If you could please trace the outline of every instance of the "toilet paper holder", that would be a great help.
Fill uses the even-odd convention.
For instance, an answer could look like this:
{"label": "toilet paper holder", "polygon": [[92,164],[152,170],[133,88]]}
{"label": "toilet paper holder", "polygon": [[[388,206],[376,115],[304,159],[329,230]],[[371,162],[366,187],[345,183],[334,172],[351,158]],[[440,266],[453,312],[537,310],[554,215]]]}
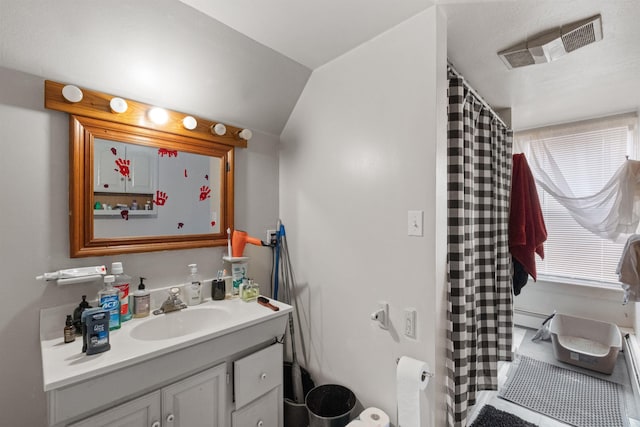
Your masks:
{"label": "toilet paper holder", "polygon": [[[421,381],[423,381],[427,378],[431,378],[434,377],[434,373],[427,371],[423,370],[421,376]],[[401,358],[396,358],[396,365],[399,363],[400,359]]]}

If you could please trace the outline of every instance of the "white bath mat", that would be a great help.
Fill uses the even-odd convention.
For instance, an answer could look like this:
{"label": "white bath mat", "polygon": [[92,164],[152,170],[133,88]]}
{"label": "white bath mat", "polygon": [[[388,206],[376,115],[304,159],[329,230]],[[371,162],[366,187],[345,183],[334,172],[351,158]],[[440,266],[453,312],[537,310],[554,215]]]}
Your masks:
{"label": "white bath mat", "polygon": [[618,427],[629,426],[625,412],[621,385],[523,356],[519,355],[512,364],[507,382],[499,394],[501,398],[571,425],[579,427]]}

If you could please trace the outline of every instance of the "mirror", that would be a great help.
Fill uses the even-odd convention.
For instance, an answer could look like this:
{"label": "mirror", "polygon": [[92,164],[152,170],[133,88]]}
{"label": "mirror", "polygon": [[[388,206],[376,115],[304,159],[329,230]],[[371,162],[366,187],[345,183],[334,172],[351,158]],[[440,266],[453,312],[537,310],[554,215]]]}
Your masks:
{"label": "mirror", "polygon": [[94,118],[70,115],[70,229],[72,257],[93,256],[226,245],[226,230],[233,227],[233,146],[188,136]]}

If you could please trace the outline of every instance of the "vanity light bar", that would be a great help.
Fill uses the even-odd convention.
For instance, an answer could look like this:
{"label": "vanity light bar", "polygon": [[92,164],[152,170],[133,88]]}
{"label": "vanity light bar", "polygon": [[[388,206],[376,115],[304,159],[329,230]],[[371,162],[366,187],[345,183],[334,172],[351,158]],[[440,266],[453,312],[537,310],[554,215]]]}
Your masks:
{"label": "vanity light bar", "polygon": [[162,109],[167,114],[165,123],[151,121],[150,111],[158,107],[136,101],[123,99],[116,96],[71,85],[67,85],[45,79],[45,108],[75,115],[117,122],[134,126],[146,128],[223,144],[231,146],[246,148],[247,142],[252,136],[251,130],[240,128],[166,109]]}

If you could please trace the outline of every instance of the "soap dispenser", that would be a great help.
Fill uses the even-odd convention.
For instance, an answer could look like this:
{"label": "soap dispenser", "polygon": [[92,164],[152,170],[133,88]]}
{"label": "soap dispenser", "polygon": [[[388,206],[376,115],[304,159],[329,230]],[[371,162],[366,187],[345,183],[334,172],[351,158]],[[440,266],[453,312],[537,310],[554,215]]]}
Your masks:
{"label": "soap dispenser", "polygon": [[185,298],[187,305],[191,306],[196,305],[201,303],[201,279],[198,273],[197,268],[197,264],[189,264],[190,273],[187,277],[187,282],[184,287]]}
{"label": "soap dispenser", "polygon": [[140,277],[140,282],[138,286],[138,290],[133,293],[133,318],[142,318],[148,316],[150,313],[150,292],[145,289],[144,277]]}

